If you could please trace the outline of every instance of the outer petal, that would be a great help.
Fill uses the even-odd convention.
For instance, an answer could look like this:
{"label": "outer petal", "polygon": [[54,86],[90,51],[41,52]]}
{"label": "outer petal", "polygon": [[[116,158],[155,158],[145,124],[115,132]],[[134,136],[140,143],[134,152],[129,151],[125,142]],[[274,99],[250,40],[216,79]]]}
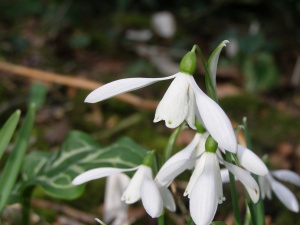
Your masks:
{"label": "outer petal", "polygon": [[123,192],[129,183],[130,179],[124,174],[116,174],[107,178],[105,190],[104,211],[103,219],[106,223],[110,223],[113,225],[118,225],[122,224],[126,221],[128,220],[127,212],[128,206],[125,202],[120,201]]}
{"label": "outer petal", "polygon": [[141,195],[141,186],[144,180],[144,179],[149,178],[147,179],[152,179],[152,173],[151,168],[147,167],[148,166],[141,165],[137,171],[132,178],[128,186],[123,194],[121,198],[121,200],[127,202],[125,203],[129,204],[133,203],[139,200]]}
{"label": "outer petal", "polygon": [[191,194],[191,193],[194,188],[195,185],[202,173],[206,164],[207,153],[203,153],[203,154],[199,160],[197,162],[195,169],[192,174],[192,176],[191,176],[185,191],[184,194],[185,197],[187,194],[189,198]]}
{"label": "outer petal", "polygon": [[217,209],[218,201],[218,189],[217,185],[218,185],[215,181],[215,174],[220,171],[216,171],[219,169],[215,167],[215,160],[214,158],[216,154],[208,153],[204,168],[202,173],[198,179],[192,190],[190,197],[190,208],[191,216],[197,225],[207,225],[211,223],[213,219]]}
{"label": "outer petal", "polygon": [[228,170],[229,169],[221,169],[220,171],[221,175],[222,183],[229,183],[230,181]]}
{"label": "outer petal", "polygon": [[258,200],[260,195],[259,194],[259,189],[258,185],[255,180],[250,174],[249,172],[239,167],[229,163],[223,161],[224,164],[228,169],[231,172],[237,177],[245,187],[250,197],[255,204]]}
{"label": "outer petal", "polygon": [[176,205],[173,197],[169,189],[165,187],[158,185],[161,197],[162,197],[164,207],[168,209],[169,211],[174,212],[176,209]]}
{"label": "outer petal", "polygon": [[183,149],[174,155],[166,161],[163,165],[160,170],[161,171],[165,168],[180,160],[192,158],[191,157],[193,153],[193,152],[198,144],[200,139],[202,135],[198,133],[194,136],[194,137],[192,141]]}
{"label": "outer petal", "polygon": [[166,92],[162,99],[157,107],[155,115],[154,122],[158,122],[164,120],[167,127],[171,128],[175,128],[179,126],[187,117],[189,104],[188,103],[188,94],[189,84],[188,79],[189,75],[182,73],[177,73],[177,77],[173,81]]}
{"label": "outer petal", "polygon": [[219,105],[205,94],[198,86],[192,76],[190,76],[189,79],[191,85],[194,91],[196,99],[196,103],[201,117],[204,124],[207,130],[218,143],[220,147],[225,149],[235,154],[237,150],[237,140],[233,129],[229,119],[225,113]]}
{"label": "outer petal", "polygon": [[85,102],[92,103],[98,102],[112,97],[117,95],[123,93],[135,90],[149,85],[156,82],[164,80],[171,79],[177,76],[177,74],[171,76],[160,78],[130,78],[113,81],[98,88],[93,91],[86,97]]}
{"label": "outer petal", "polygon": [[237,154],[239,160],[241,164],[244,168],[252,173],[256,174],[260,176],[264,176],[264,175],[268,174],[268,170],[266,166],[260,158],[250,150],[240,145],[238,145],[238,149]]}
{"label": "outer petal", "polygon": [[147,213],[153,218],[159,217],[162,213],[163,207],[163,202],[158,188],[154,181],[152,179],[146,178],[143,182],[141,188],[141,197],[143,205]]}
{"label": "outer petal", "polygon": [[162,170],[160,170],[155,179],[157,182],[158,183],[163,186],[168,187],[175,178],[176,177],[184,171],[191,167],[195,164],[195,160],[198,158],[193,158],[195,159],[186,159],[180,160],[166,167]]}
{"label": "outer petal", "polygon": [[106,167],[94,169],[87,171],[81,174],[74,178],[74,179],[72,182],[73,185],[78,185],[86,182],[89,181],[105,177],[119,173],[136,170],[140,167],[138,165],[138,167],[127,169],[114,168]]}
{"label": "outer petal", "polygon": [[188,113],[186,119],[186,120],[188,124],[192,129],[196,129],[195,122],[196,115],[195,114],[196,108],[196,104],[194,92],[192,88],[190,87],[189,86],[188,95]]}
{"label": "outer petal", "polygon": [[276,171],[271,171],[271,174],[275,177],[285,182],[289,182],[297,186],[300,186],[300,176],[296,173],[292,171],[288,170],[274,170]]}
{"label": "outer petal", "polygon": [[229,41],[228,40],[224,40],[222,43],[220,43],[218,47],[214,50],[209,59],[208,62],[211,78],[213,84],[215,89],[216,89],[216,74],[218,61],[220,53],[223,47],[225,47],[228,42],[229,44]]}
{"label": "outer petal", "polygon": [[294,212],[299,212],[299,207],[298,202],[294,194],[286,187],[274,179],[270,176],[268,176],[268,179],[270,183],[272,189],[281,202],[290,210]]}
{"label": "outer petal", "polygon": [[261,194],[262,199],[265,199],[266,195],[268,199],[272,199],[271,190],[271,188],[269,182],[267,178],[267,176],[271,176],[269,175],[265,176],[259,176],[258,180],[260,188]]}

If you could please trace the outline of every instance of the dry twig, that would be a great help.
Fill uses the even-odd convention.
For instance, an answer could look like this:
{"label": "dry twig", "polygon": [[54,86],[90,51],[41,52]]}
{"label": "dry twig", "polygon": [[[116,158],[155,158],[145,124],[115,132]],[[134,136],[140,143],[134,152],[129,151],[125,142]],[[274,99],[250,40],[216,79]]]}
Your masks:
{"label": "dry twig", "polygon": [[[93,90],[103,85],[102,83],[85,79],[79,78],[72,76],[68,76],[51,72],[41,71],[43,70],[34,69],[23,66],[13,64],[5,62],[0,62],[0,71],[2,71],[16,75],[27,77],[33,79],[40,80],[46,82],[55,83],[72,87],[89,90]],[[134,106],[137,108],[154,110],[158,104],[157,101],[151,100],[146,100],[131,94],[126,93],[116,96],[117,100],[118,99]]]}

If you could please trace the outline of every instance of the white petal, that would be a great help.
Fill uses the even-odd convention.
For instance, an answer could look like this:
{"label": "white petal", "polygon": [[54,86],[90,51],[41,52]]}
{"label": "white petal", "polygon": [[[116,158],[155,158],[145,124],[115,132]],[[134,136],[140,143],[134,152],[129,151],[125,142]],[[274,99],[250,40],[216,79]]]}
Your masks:
{"label": "white petal", "polygon": [[168,187],[175,178],[184,171],[191,167],[195,164],[195,160],[198,158],[193,158],[195,159],[185,159],[175,162],[162,170],[160,170],[155,179],[159,184],[163,186]]}
{"label": "white petal", "polygon": [[186,121],[188,124],[192,129],[196,129],[195,122],[195,118],[196,118],[195,114],[196,108],[196,104],[194,92],[192,88],[190,87],[189,86],[188,95],[188,112],[187,114]]}
{"label": "white petal", "polygon": [[86,97],[85,102],[92,103],[98,102],[112,97],[117,95],[123,93],[135,90],[149,85],[156,82],[164,80],[171,79],[177,76],[177,74],[171,76],[160,78],[130,78],[113,81],[98,88],[93,91]]}
{"label": "white petal", "polygon": [[81,174],[74,178],[74,179],[72,182],[73,185],[78,185],[86,182],[89,181],[105,177],[115,174],[124,172],[137,170],[139,167],[132,168],[128,169],[112,168],[108,167],[104,167],[102,168],[98,168],[87,171]]}
{"label": "white petal", "polygon": [[192,174],[192,176],[191,176],[185,191],[184,194],[185,197],[187,194],[189,198],[190,196],[190,195],[195,185],[195,184],[202,173],[205,165],[206,165],[206,163],[207,153],[203,153],[203,154],[197,162],[195,169]]}
{"label": "white petal", "polygon": [[255,180],[250,174],[249,172],[239,167],[224,161],[223,162],[230,172],[234,174],[237,178],[237,179],[241,181],[241,182],[245,187],[250,197],[255,204],[258,200],[260,195],[259,193],[259,189],[258,185]]}
{"label": "white petal", "polygon": [[224,200],[225,202],[225,197],[223,195],[223,187],[221,175],[220,170],[219,162],[217,157],[215,154],[214,161],[214,165],[215,163],[214,167],[215,171],[214,169],[214,176],[217,189],[218,199],[218,203],[221,204]]}
{"label": "white petal", "polygon": [[266,196],[268,199],[272,199],[271,191],[271,187],[267,178],[267,176],[271,176],[269,175],[265,176],[259,176],[258,179],[261,195],[261,196],[263,200]]}
{"label": "white petal", "polygon": [[196,147],[195,151],[193,153],[192,157],[196,157],[200,155],[205,152],[205,143],[207,138],[209,134],[207,132],[203,134],[201,134],[200,139],[197,146]]}
{"label": "white petal", "polygon": [[277,181],[270,176],[269,177],[269,181],[272,189],[280,201],[290,210],[294,212],[299,212],[299,207],[298,202],[294,194],[286,187],[282,184]]}
{"label": "white petal", "polygon": [[158,186],[160,192],[161,198],[162,198],[164,207],[168,209],[169,211],[174,212],[176,210],[176,206],[173,196],[168,188],[162,186]]}
{"label": "white petal", "polygon": [[192,76],[190,76],[189,79],[191,85],[194,91],[196,99],[196,103],[202,120],[207,130],[211,135],[218,143],[219,147],[223,148],[235,154],[237,150],[237,140],[233,129],[231,123],[229,119],[221,107],[214,101],[205,94],[198,86]]}
{"label": "white petal", "polygon": [[241,164],[244,168],[252,173],[256,174],[260,176],[264,176],[264,175],[268,174],[268,170],[266,166],[262,160],[254,153],[250,150],[240,145],[238,145],[238,147],[237,156]]}
{"label": "white petal", "polygon": [[229,41],[227,40],[225,40],[221,43],[220,43],[218,47],[214,50],[209,59],[208,62],[210,72],[212,83],[215,89],[216,89],[216,74],[218,61],[220,53],[223,47],[225,47],[228,42],[229,44]]}
{"label": "white petal", "polygon": [[207,159],[202,173],[195,184],[190,196],[190,210],[191,216],[194,221],[197,225],[207,225],[211,223],[213,219],[217,209],[218,201],[218,189],[217,185],[219,185],[215,182],[215,178],[214,176],[217,171],[217,167],[215,169],[214,156],[216,154],[208,153]]}
{"label": "white petal", "polygon": [[151,179],[147,178],[143,181],[141,189],[141,197],[143,205],[147,213],[153,218],[159,217],[162,213],[163,207],[163,202],[158,188],[154,181]]}
{"label": "white petal", "polygon": [[222,183],[229,183],[230,181],[228,169],[221,169],[220,171],[221,173]]}
{"label": "white petal", "polygon": [[285,182],[289,182],[297,186],[300,186],[300,176],[296,173],[292,171],[288,170],[278,170],[274,171],[271,171],[271,174],[275,177]]}
{"label": "white petal", "polygon": [[167,160],[163,165],[159,171],[156,177],[157,182],[164,186],[169,186],[172,181],[176,177],[185,170],[193,167],[195,162],[196,161],[191,161],[189,160],[191,157],[200,139],[201,135],[202,134],[196,134],[193,139],[191,143],[182,150],[177,153]]}
{"label": "white petal", "polygon": [[191,158],[192,154],[196,147],[200,139],[201,136],[202,135],[197,133],[194,137],[192,141],[183,149],[179,151],[179,152],[175,154],[166,161],[163,165],[158,173],[158,174],[163,170],[174,163],[176,163],[176,162],[184,159],[188,159]]}
{"label": "white petal", "polygon": [[128,186],[123,194],[121,198],[121,200],[126,202],[127,204],[131,204],[139,200],[141,195],[141,186],[145,178],[146,179],[147,178],[152,179],[152,172],[151,168],[147,167],[148,166],[141,165],[132,178]]}
{"label": "white petal", "polygon": [[188,95],[189,83],[187,78],[191,76],[183,73],[177,73],[177,76],[172,82],[162,99],[157,107],[155,115],[154,122],[158,122],[159,121],[164,120],[167,127],[171,128],[175,128],[179,126],[187,117],[189,104],[188,103]]}
{"label": "white petal", "polygon": [[127,213],[128,205],[122,201],[120,199],[122,195],[123,192],[129,183],[130,180],[129,177],[124,174],[114,174],[116,175],[109,176],[106,181],[105,193],[104,200],[104,207],[103,220],[107,223],[111,223],[109,222],[113,221],[112,224],[117,225],[121,224],[120,223],[119,221],[127,221],[128,217],[127,218]]}

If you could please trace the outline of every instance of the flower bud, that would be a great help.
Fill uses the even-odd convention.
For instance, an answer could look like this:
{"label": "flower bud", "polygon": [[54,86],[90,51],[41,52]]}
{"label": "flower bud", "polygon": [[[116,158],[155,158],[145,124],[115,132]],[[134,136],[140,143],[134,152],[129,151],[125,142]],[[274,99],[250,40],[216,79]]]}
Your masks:
{"label": "flower bud", "polygon": [[180,72],[187,73],[185,74],[193,75],[195,73],[197,64],[197,60],[196,55],[194,51],[190,51],[183,57],[180,63]]}
{"label": "flower bud", "polygon": [[209,135],[205,143],[205,151],[208,152],[212,153],[216,153],[218,147],[218,143],[213,139],[211,135]]}

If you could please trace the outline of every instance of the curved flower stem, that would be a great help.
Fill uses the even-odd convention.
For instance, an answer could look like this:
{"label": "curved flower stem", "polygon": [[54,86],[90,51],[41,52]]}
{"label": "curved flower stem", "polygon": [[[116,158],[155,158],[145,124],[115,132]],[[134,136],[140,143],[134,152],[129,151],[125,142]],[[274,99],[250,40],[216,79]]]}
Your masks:
{"label": "curved flower stem", "polygon": [[211,80],[211,77],[210,72],[208,68],[208,66],[206,62],[199,46],[198,45],[194,45],[192,51],[196,51],[194,50],[196,49],[199,55],[203,65],[205,73],[205,81],[206,89],[208,94],[214,101],[218,102],[216,91]]}
{"label": "curved flower stem", "polygon": [[[256,204],[254,204],[250,201],[249,207],[253,224],[256,225],[265,225],[264,212],[264,207],[263,202],[261,196]],[[247,122],[247,118],[245,116],[243,119],[244,132],[246,141],[247,148],[253,149],[252,148],[252,147],[249,134]],[[253,175],[253,176],[257,183],[258,181],[258,177],[257,175]],[[252,211],[251,209],[252,207]]]}
{"label": "curved flower stem", "polygon": [[165,223],[164,216],[164,212],[162,215],[158,217],[158,225],[164,225],[165,224],[164,221]]}
{"label": "curved flower stem", "polygon": [[163,155],[164,153],[163,157],[163,161],[162,164],[169,159],[172,153],[172,151],[173,149],[179,134],[180,134],[180,132],[184,129],[185,123],[184,121],[178,128],[176,128],[174,132],[173,132],[169,138],[168,142],[164,150]]}
{"label": "curved flower stem", "polygon": [[[235,225],[241,225],[241,221],[240,216],[238,203],[237,190],[236,192],[235,180],[234,176],[230,171],[229,173],[230,183],[230,187],[232,202],[234,214],[234,217]],[[230,152],[226,151],[226,161],[230,163],[232,163],[232,157]]]}

